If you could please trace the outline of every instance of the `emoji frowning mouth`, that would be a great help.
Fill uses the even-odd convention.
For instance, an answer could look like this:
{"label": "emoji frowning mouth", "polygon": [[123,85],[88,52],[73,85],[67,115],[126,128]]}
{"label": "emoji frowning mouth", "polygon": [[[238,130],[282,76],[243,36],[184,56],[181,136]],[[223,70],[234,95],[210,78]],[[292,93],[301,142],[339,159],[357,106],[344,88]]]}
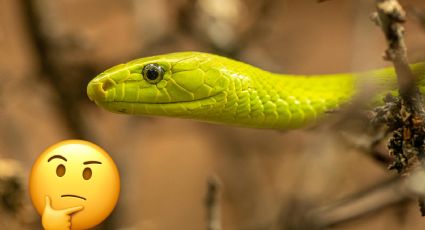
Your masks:
{"label": "emoji frowning mouth", "polygon": [[65,195],[61,195],[61,197],[73,197],[81,199],[86,200],[86,198],[76,195],[70,194],[63,194]]}

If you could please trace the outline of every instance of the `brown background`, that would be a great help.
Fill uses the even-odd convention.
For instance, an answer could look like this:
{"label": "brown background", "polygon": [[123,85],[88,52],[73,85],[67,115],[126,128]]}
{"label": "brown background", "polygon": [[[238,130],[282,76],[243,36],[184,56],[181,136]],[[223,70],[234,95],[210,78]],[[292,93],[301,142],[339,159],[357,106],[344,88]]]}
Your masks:
{"label": "brown background", "polygon": [[[122,193],[116,211],[100,229],[144,229],[149,230],[180,229],[185,230],[205,229],[205,211],[204,202],[207,178],[215,174],[221,181],[221,213],[223,229],[287,229],[278,224],[286,221],[299,205],[311,204],[321,205],[361,190],[391,177],[395,174],[358,151],[341,144],[332,129],[323,128],[283,132],[226,127],[179,119],[134,117],[109,113],[96,107],[85,95],[85,88],[88,81],[98,73],[111,66],[137,57],[174,51],[193,50],[223,54],[272,71],[301,74],[315,74],[359,70],[390,65],[381,60],[385,44],[381,31],[369,21],[369,14],[374,10],[373,1],[361,0],[334,0],[322,3],[311,0],[260,1],[252,0],[213,1],[201,0],[38,0],[38,11],[42,16],[41,25],[48,36],[50,61],[56,66],[60,79],[59,84],[65,85],[76,109],[69,110],[48,75],[42,71],[40,55],[35,46],[22,1],[0,0],[0,159],[14,159],[20,163],[25,187],[30,168],[37,155],[50,145],[63,139],[82,138],[92,140],[107,150],[119,165],[122,181]],[[424,229],[425,219],[421,218],[416,201],[374,212],[366,217],[340,225],[335,229]],[[425,9],[424,0],[406,0],[401,3],[410,11],[406,28],[406,41],[411,62],[425,60],[425,29],[414,12]],[[29,198],[25,194],[23,207],[14,214],[0,209],[0,229],[40,229],[39,218],[29,204]],[[69,118],[76,117],[77,125],[70,125]]]}

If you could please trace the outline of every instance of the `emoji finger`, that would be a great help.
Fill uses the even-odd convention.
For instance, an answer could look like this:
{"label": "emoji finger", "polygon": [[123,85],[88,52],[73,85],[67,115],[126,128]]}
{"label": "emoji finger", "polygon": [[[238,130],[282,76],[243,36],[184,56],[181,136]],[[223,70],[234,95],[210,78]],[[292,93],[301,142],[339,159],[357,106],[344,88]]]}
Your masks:
{"label": "emoji finger", "polygon": [[47,208],[51,209],[51,200],[49,196],[47,194],[45,197],[45,208]]}
{"label": "emoji finger", "polygon": [[68,208],[61,211],[64,213],[68,215],[81,211],[84,207],[82,206],[78,206],[76,207]]}

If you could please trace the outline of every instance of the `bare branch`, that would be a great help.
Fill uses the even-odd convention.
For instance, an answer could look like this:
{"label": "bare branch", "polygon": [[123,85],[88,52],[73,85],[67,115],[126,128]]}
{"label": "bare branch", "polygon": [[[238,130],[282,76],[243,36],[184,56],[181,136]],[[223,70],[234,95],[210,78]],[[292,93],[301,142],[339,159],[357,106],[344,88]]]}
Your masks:
{"label": "bare branch", "polygon": [[288,215],[291,215],[288,221],[281,223],[282,229],[306,229],[313,230],[326,229],[332,227],[358,219],[396,205],[404,204],[411,201],[411,198],[425,196],[425,185],[422,183],[425,179],[425,170],[420,170],[415,172],[408,178],[394,177],[364,190],[322,206],[316,207],[299,202],[288,212],[284,213],[286,218],[282,219],[288,219]]}
{"label": "bare branch", "polygon": [[206,198],[205,203],[206,207],[207,219],[207,230],[220,230],[222,229],[221,224],[219,199],[220,195],[220,184],[218,178],[214,176],[213,176],[211,177],[210,177],[207,183],[208,183]]}
{"label": "bare branch", "polygon": [[407,51],[404,39],[404,29],[403,24],[407,15],[397,0],[378,0],[376,1],[378,21],[380,26],[386,37],[388,44],[388,48],[385,53],[385,59],[393,62],[397,74],[400,92],[400,96],[406,101],[415,100],[419,95],[415,82],[415,77],[409,67],[407,56]]}
{"label": "bare branch", "polygon": [[[418,163],[423,164],[425,153],[425,111],[420,92],[416,84],[416,78],[410,69],[407,57],[407,51],[404,39],[404,29],[403,24],[407,15],[397,0],[376,0],[377,13],[374,14],[374,20],[381,28],[385,35],[388,45],[384,58],[392,62],[394,66],[397,77],[399,89],[400,99],[388,100],[386,105],[375,110],[379,113],[386,114],[377,119],[383,119],[393,133],[391,138],[388,143],[389,153],[395,157],[395,161],[390,167],[390,169],[396,169],[400,173],[405,173],[413,168],[417,167]],[[421,195],[419,201],[422,215],[425,215],[425,196]]]}

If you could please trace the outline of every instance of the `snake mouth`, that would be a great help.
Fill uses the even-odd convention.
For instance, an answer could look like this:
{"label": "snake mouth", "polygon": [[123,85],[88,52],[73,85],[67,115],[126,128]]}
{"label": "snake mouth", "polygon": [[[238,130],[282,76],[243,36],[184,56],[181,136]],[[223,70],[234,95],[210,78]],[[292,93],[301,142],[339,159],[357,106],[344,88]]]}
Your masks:
{"label": "snake mouth", "polygon": [[87,200],[87,199],[81,196],[70,194],[63,194],[65,195],[61,195],[61,197],[71,197],[78,198],[83,200]]}
{"label": "snake mouth", "polygon": [[[204,109],[210,109],[226,101],[226,92],[223,91],[218,93],[211,96],[188,101],[162,102],[152,102],[130,101],[95,101],[96,104],[101,107],[112,112],[123,114],[144,115],[160,115],[167,116],[167,114],[175,114],[181,116],[187,115],[194,111]],[[178,106],[174,106],[177,104]]]}
{"label": "snake mouth", "polygon": [[184,100],[178,101],[180,100],[165,102],[161,102],[151,101],[153,102],[145,101],[139,101],[127,100],[129,101],[121,100],[108,100],[106,99],[107,89],[111,87],[110,86],[104,83],[94,82],[96,83],[89,83],[88,87],[87,88],[87,94],[90,100],[98,104],[124,103],[133,104],[163,104],[161,105],[180,103],[186,103],[202,101],[202,100],[215,99],[220,95],[224,93],[223,91],[217,92],[215,94],[205,97],[203,97],[191,100]]}
{"label": "snake mouth", "polygon": [[157,105],[163,105],[181,103],[190,103],[202,101],[210,99],[214,99],[223,94],[222,92],[211,95],[207,97],[204,97],[192,100],[173,101],[169,102],[154,102],[136,101],[109,101],[109,103],[122,103],[139,104],[145,104],[150,105],[148,104]]}
{"label": "snake mouth", "polygon": [[219,98],[223,97],[227,93],[223,92],[219,92],[215,94],[210,96],[196,99],[192,100],[179,101],[163,102],[156,102],[136,101],[123,101],[119,100],[113,101],[97,101],[95,100],[94,102],[100,105],[121,104],[126,104],[131,105],[129,104],[140,105],[145,105],[149,106],[154,105],[162,105],[166,106],[167,105],[180,104],[185,105],[204,101],[208,101],[211,102],[207,104],[209,104],[214,103],[220,101]]}

